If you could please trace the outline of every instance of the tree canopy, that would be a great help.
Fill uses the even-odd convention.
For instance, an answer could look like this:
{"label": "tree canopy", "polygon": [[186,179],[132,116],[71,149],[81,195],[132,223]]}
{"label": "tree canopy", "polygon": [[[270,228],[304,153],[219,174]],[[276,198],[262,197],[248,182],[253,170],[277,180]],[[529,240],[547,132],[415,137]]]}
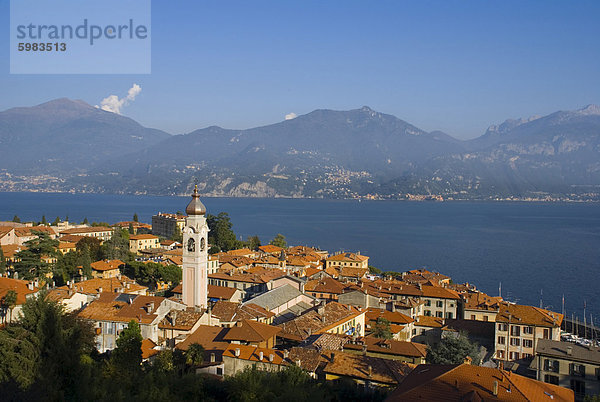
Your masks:
{"label": "tree canopy", "polygon": [[375,324],[373,325],[372,332],[372,336],[383,339],[393,339],[393,334],[391,330],[391,326],[389,320],[382,317],[378,317]]}
{"label": "tree canopy", "polygon": [[428,350],[426,358],[427,363],[432,364],[460,364],[464,362],[466,357],[469,356],[472,360],[472,364],[479,365],[480,359],[478,345],[470,342],[464,333],[459,333],[455,335],[444,336],[438,344],[428,347]]}
{"label": "tree canopy", "polygon": [[44,257],[57,257],[58,240],[52,239],[47,233],[34,231],[33,232],[37,237],[24,243],[27,248],[17,253],[17,260],[14,264],[14,269],[18,274],[20,279],[31,280],[38,278],[45,278],[45,274],[51,272],[51,265],[41,259]]}
{"label": "tree canopy", "polygon": [[277,234],[270,242],[269,244],[279,247],[283,248],[287,248],[287,243],[284,235],[280,234]]}

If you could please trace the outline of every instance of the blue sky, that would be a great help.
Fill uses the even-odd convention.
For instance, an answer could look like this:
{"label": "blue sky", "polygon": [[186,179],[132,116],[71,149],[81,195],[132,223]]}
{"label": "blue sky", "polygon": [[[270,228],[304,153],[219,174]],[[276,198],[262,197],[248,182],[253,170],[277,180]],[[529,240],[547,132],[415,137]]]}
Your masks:
{"label": "blue sky", "polygon": [[5,57],[0,58],[0,111],[16,106],[30,106],[61,97],[80,99],[94,105],[109,95],[125,96],[134,82],[143,89],[132,103],[122,109],[122,113],[149,127],[159,128],[175,134],[211,125],[233,128],[246,128],[282,121],[287,113],[303,114],[319,108],[352,109],[367,105],[378,111],[392,114],[426,130],[440,129],[458,138],[471,138],[482,134],[488,125],[512,118],[579,108],[591,103],[600,103],[600,1],[338,1],[152,1],[152,73],[148,75],[9,75],[9,0],[0,0],[0,46]]}

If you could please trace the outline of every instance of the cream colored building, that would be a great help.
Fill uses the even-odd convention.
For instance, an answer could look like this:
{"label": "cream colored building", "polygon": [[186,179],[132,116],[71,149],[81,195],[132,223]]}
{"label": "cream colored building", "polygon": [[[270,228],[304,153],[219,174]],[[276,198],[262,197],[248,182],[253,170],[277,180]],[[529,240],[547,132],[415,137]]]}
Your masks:
{"label": "cream colored building", "polygon": [[160,247],[160,242],[158,237],[154,235],[148,234],[140,234],[138,235],[134,235],[130,236],[129,241],[129,250],[133,253],[139,254],[140,251],[149,249],[158,248]]}
{"label": "cream colored building", "polygon": [[500,307],[496,318],[495,341],[495,358],[507,361],[511,361],[530,358],[535,355],[537,342],[541,339],[560,340],[560,328],[563,318],[562,314],[557,313],[531,306],[503,303]]}
{"label": "cream colored building", "polygon": [[108,227],[102,227],[86,227],[74,228],[60,231],[60,236],[69,235],[75,235],[80,236],[91,237],[96,238],[102,241],[110,240],[113,234],[113,229]]}
{"label": "cream colored building", "polygon": [[347,252],[334,255],[326,259],[326,268],[335,267],[345,267],[368,268],[368,263],[369,257],[362,255],[359,253],[351,253]]}

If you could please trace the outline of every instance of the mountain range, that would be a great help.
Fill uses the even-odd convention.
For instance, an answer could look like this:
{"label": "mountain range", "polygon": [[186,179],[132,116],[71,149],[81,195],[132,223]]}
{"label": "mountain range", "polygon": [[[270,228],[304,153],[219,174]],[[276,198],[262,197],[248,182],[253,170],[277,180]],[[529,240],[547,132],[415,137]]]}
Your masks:
{"label": "mountain range", "polygon": [[561,111],[545,116],[507,120],[501,124],[490,126],[482,136],[471,140],[462,141],[440,131],[427,132],[394,116],[377,112],[367,107],[346,111],[319,110],[271,125],[243,130],[231,130],[213,126],[178,135],[143,127],[132,119],[96,108],[81,101],[62,98],[32,107],[18,107],[0,113],[0,191],[57,191],[156,194],[188,194],[196,179],[202,194],[213,196],[309,197],[338,198],[405,198],[417,195],[436,195],[456,199],[535,198],[553,197],[583,199],[597,199],[600,189],[600,107],[593,105],[574,111]]}

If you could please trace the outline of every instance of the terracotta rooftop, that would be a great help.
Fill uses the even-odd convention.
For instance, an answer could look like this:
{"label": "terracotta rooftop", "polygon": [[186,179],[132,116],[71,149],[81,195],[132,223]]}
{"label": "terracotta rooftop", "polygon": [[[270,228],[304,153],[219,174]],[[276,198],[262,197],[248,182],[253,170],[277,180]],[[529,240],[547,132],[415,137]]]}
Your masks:
{"label": "terracotta rooftop", "polygon": [[283,249],[280,247],[272,245],[266,245],[262,246],[259,246],[259,250],[263,251],[263,252],[271,254],[280,253]]}
{"label": "terracotta rooftop", "polygon": [[443,327],[444,319],[442,318],[430,316],[418,316],[418,320],[415,323],[416,327],[417,326],[436,328],[441,328]]}
{"label": "terracotta rooftop", "polygon": [[368,268],[350,267],[344,266],[340,268],[340,270],[339,275],[345,277],[350,277],[359,279],[365,276],[365,275],[368,271]]}
{"label": "terracotta rooftop", "polygon": [[141,348],[142,352],[142,357],[143,359],[147,359],[159,353],[159,351],[154,349],[157,345],[150,339],[147,338],[142,340]]}
{"label": "terracotta rooftop", "polygon": [[[512,401],[574,401],[574,395],[572,390],[538,381],[498,369],[463,364],[459,365],[419,365],[409,374],[395,391],[388,397],[387,401],[429,400],[444,401],[480,401],[489,400]],[[497,384],[497,396],[494,396],[494,384]]]}
{"label": "terracotta rooftop", "polygon": [[238,303],[223,301],[217,301],[212,309],[211,314],[223,322],[235,322],[243,320],[248,320],[273,317],[274,315],[272,312],[268,311],[261,307],[252,303],[247,303],[243,305]]}
{"label": "terracotta rooftop", "polygon": [[11,259],[15,257],[16,253],[23,250],[27,249],[27,247],[25,246],[18,245],[12,244],[8,244],[10,245],[4,245],[0,246],[5,257]]}
{"label": "terracotta rooftop", "polygon": [[20,305],[21,304],[25,303],[27,296],[34,293],[38,292],[40,290],[36,287],[33,287],[33,289],[29,289],[30,282],[24,280],[12,279],[13,278],[0,277],[0,300],[11,290],[15,291],[17,294],[17,299],[16,304]]}
{"label": "terracotta rooftop", "polygon": [[543,327],[560,327],[563,319],[563,314],[558,313],[532,306],[503,303],[500,308],[496,317],[496,322],[509,322],[514,324],[540,326]]}
{"label": "terracotta rooftop", "polygon": [[135,235],[130,235],[129,240],[143,240],[154,239],[158,239],[158,236],[150,234],[139,234]]}
{"label": "terracotta rooftop", "polygon": [[[131,279],[124,275],[119,276],[121,277],[105,278],[93,278],[88,280],[75,283],[71,286],[73,291],[88,294],[98,294],[101,288],[103,292],[116,292],[118,291],[124,293],[138,293],[141,291],[147,290],[147,287],[141,286]],[[67,285],[58,288],[62,289],[68,289]]]}
{"label": "terracotta rooftop", "polygon": [[223,339],[229,341],[261,342],[266,341],[281,332],[281,328],[265,324],[250,320],[242,320],[237,326],[233,327],[224,335]]}
{"label": "terracotta rooftop", "polygon": [[[162,297],[135,295],[120,293],[101,293],[100,296],[79,313],[80,317],[92,320],[103,321],[126,322],[133,320],[143,324],[147,324],[151,323],[157,318],[156,311],[161,303],[166,299]],[[150,304],[153,303],[153,308]]]}
{"label": "terracotta rooftop", "polygon": [[47,226],[43,226],[22,227],[16,228],[14,229],[15,233],[16,236],[21,237],[32,236],[34,231],[35,232],[41,232],[45,233],[49,235],[56,235],[56,232],[51,228]]}
{"label": "terracotta rooftop", "polygon": [[105,271],[118,269],[126,264],[122,261],[117,259],[115,260],[107,260],[97,261],[93,263],[91,263],[91,267],[93,270],[100,271]]}
{"label": "terracotta rooftop", "polygon": [[184,310],[173,310],[159,322],[158,329],[169,329],[187,331],[191,330],[198,321],[203,315],[205,311],[198,311],[194,308],[189,308],[189,307]]}
{"label": "terracotta rooftop", "polygon": [[[363,313],[360,310],[350,305],[346,306],[336,302],[330,302],[323,307],[321,306],[313,308],[309,310],[300,316],[279,325],[283,330],[280,336],[298,340],[304,339],[313,334],[323,333],[336,326],[342,323],[352,319]],[[317,312],[321,309],[322,313]]]}
{"label": "terracotta rooftop", "polygon": [[375,322],[379,317],[383,318],[387,320],[393,324],[402,324],[400,325],[408,324],[415,321],[414,319],[399,312],[393,312],[386,310],[375,308],[368,308],[365,314],[365,318],[367,321],[371,321]]}
{"label": "terracotta rooftop", "polygon": [[[214,285],[207,285],[208,291],[208,298],[213,299],[225,300],[227,301],[231,299],[234,295],[237,290],[236,288],[227,287]],[[179,293],[183,292],[181,291],[181,285],[177,285],[179,286],[172,290],[176,293],[175,289],[179,288]]]}
{"label": "terracotta rooftop", "polygon": [[494,311],[498,311],[499,308],[502,301],[502,297],[493,297],[481,292],[476,292],[474,293],[466,293],[461,296],[463,300],[465,309],[474,310]]}
{"label": "terracotta rooftop", "polygon": [[329,261],[356,262],[362,262],[368,260],[369,257],[355,253],[345,252],[347,253],[342,253],[328,257],[326,260]]}
{"label": "terracotta rooftop", "polygon": [[67,234],[76,235],[82,233],[106,232],[112,232],[112,228],[101,226],[97,226],[99,227],[91,227],[73,228],[60,231],[61,236],[62,235],[69,235]]}
{"label": "terracotta rooftop", "polygon": [[416,366],[395,360],[341,352],[332,352],[323,370],[325,373],[330,374],[384,384],[390,386],[394,386],[401,382],[412,370]]}
{"label": "terracotta rooftop", "polygon": [[197,343],[203,346],[206,352],[218,352],[219,360],[222,353],[229,345],[229,343],[223,340],[223,336],[228,332],[228,328],[204,325],[200,325],[197,330],[192,333],[182,342],[176,345],[176,349],[183,350],[187,350],[191,344]]}
{"label": "terracotta rooftop", "polygon": [[296,365],[309,372],[315,372],[319,366],[321,361],[321,354],[318,350],[313,349],[298,347],[292,347],[289,351],[288,356],[286,360],[291,364]]}
{"label": "terracotta rooftop", "polygon": [[305,285],[305,292],[327,293],[336,294],[342,294],[346,286],[340,282],[332,278],[328,277],[325,277],[321,279],[316,279],[307,281]]}
{"label": "terracotta rooftop", "polygon": [[[223,357],[235,358],[248,361],[269,363],[277,365],[288,364],[284,359],[284,352],[272,349],[253,347],[255,346],[236,344],[230,344],[223,353]],[[237,351],[239,351],[239,356],[236,356]],[[261,351],[263,357],[261,361]]]}
{"label": "terracotta rooftop", "polygon": [[421,289],[423,297],[449,299],[460,300],[460,295],[456,292],[450,289],[445,288],[435,284],[428,282],[421,286]]}
{"label": "terracotta rooftop", "polygon": [[351,340],[344,345],[344,349],[361,350],[365,344],[367,347],[367,351],[371,352],[394,355],[423,358],[427,355],[427,346],[423,344],[405,341],[389,340],[377,338],[369,336],[365,336],[356,340],[357,341]]}

